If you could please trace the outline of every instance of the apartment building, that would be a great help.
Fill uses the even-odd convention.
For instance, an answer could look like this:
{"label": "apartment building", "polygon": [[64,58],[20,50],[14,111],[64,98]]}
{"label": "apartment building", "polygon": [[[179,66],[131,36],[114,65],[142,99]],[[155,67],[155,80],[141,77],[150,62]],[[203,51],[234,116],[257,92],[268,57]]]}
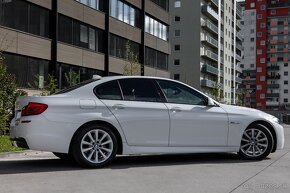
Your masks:
{"label": "apartment building", "polygon": [[65,76],[67,72],[76,72],[80,82],[91,78],[93,74],[98,74],[103,76],[123,74],[124,68],[128,63],[126,51],[126,45],[130,44],[130,49],[138,58],[141,68],[141,75],[169,77],[168,66],[168,56],[170,52],[170,47],[168,35],[170,19],[169,14],[169,5],[168,0],[46,0],[0,0],[0,42],[1,50],[4,50],[8,72],[16,75],[18,87],[28,88],[30,83],[36,80],[38,81],[38,88],[43,88],[49,74],[54,74],[57,78],[60,89],[68,86]]}
{"label": "apartment building", "polygon": [[242,82],[240,65],[241,59],[243,35],[242,37],[240,20],[242,17],[242,10],[235,0],[171,0],[169,8],[172,18],[169,36],[171,41],[171,54],[169,58],[169,70],[171,74],[171,78],[185,82],[213,96],[215,89],[220,88],[219,96],[214,96],[225,103],[230,104],[236,104],[238,97],[241,93],[240,87]]}
{"label": "apartment building", "polygon": [[245,0],[244,23],[244,33],[247,34],[244,45],[245,49],[244,58],[242,62],[244,67],[243,72],[244,77],[243,84],[246,90],[245,99],[246,106],[266,110],[281,110],[290,104],[290,97],[289,93],[290,87],[289,63],[290,57],[290,49],[289,45],[290,39],[289,31],[290,19],[290,2],[286,0]]}

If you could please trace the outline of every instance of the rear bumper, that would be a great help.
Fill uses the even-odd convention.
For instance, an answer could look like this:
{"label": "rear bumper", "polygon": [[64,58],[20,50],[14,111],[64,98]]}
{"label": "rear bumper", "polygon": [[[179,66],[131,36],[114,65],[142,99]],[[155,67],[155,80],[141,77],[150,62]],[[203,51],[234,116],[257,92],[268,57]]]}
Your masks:
{"label": "rear bumper", "polygon": [[29,149],[29,147],[25,139],[23,138],[10,138],[11,141],[13,146],[23,148]]}
{"label": "rear bumper", "polygon": [[[10,136],[13,146],[28,148],[32,150],[48,151],[53,152],[68,153],[69,149],[70,143],[72,136],[79,126],[75,124],[59,122],[54,122],[47,120],[43,115],[38,115],[36,116],[29,116],[22,118],[17,124],[14,119],[13,119],[10,125]],[[31,122],[24,122],[28,120]]]}

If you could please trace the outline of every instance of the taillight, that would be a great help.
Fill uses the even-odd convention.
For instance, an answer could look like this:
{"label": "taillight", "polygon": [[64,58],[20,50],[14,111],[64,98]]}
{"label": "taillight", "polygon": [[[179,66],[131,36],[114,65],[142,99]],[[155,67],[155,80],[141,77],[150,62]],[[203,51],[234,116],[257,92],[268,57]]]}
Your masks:
{"label": "taillight", "polygon": [[22,109],[21,116],[39,115],[40,114],[44,112],[48,107],[48,105],[40,103],[30,102],[29,103],[29,104]]}

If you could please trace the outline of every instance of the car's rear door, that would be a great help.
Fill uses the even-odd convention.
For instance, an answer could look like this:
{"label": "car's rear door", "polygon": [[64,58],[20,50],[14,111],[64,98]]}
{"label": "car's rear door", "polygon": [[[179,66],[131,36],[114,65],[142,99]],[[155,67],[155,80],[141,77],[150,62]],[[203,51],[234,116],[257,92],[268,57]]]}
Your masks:
{"label": "car's rear door", "polygon": [[[137,146],[168,146],[169,140],[169,118],[167,106],[162,102],[154,81],[146,78],[123,78],[125,79],[115,80],[107,85],[101,86],[95,90],[98,96],[111,111],[115,116],[119,122],[125,134],[128,145]],[[103,89],[111,90],[115,90],[114,93],[120,92],[120,96],[114,98],[103,96]]]}

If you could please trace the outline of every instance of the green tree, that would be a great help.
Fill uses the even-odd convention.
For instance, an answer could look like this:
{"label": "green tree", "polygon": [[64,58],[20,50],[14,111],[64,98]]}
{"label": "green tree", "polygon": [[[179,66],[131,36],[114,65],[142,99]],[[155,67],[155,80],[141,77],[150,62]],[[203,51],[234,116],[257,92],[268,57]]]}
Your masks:
{"label": "green tree", "polygon": [[79,83],[79,74],[73,71],[72,71],[65,73],[65,79],[68,86],[73,86]]}
{"label": "green tree", "polygon": [[220,83],[219,85],[217,81],[216,80],[213,84],[213,88],[210,89],[209,92],[212,98],[217,101],[220,101],[220,96],[221,88]]}
{"label": "green tree", "polygon": [[140,75],[141,73],[141,65],[139,63],[139,57],[132,49],[130,41],[127,41],[126,48],[125,56],[127,61],[128,61],[124,68],[123,75],[129,76]]}
{"label": "green tree", "polygon": [[25,95],[28,94],[21,90],[17,90],[16,80],[14,75],[7,73],[7,68],[5,64],[5,58],[2,50],[0,50],[0,132],[4,134],[7,129],[7,126],[13,115],[14,109],[14,105],[17,97],[23,95]]}

